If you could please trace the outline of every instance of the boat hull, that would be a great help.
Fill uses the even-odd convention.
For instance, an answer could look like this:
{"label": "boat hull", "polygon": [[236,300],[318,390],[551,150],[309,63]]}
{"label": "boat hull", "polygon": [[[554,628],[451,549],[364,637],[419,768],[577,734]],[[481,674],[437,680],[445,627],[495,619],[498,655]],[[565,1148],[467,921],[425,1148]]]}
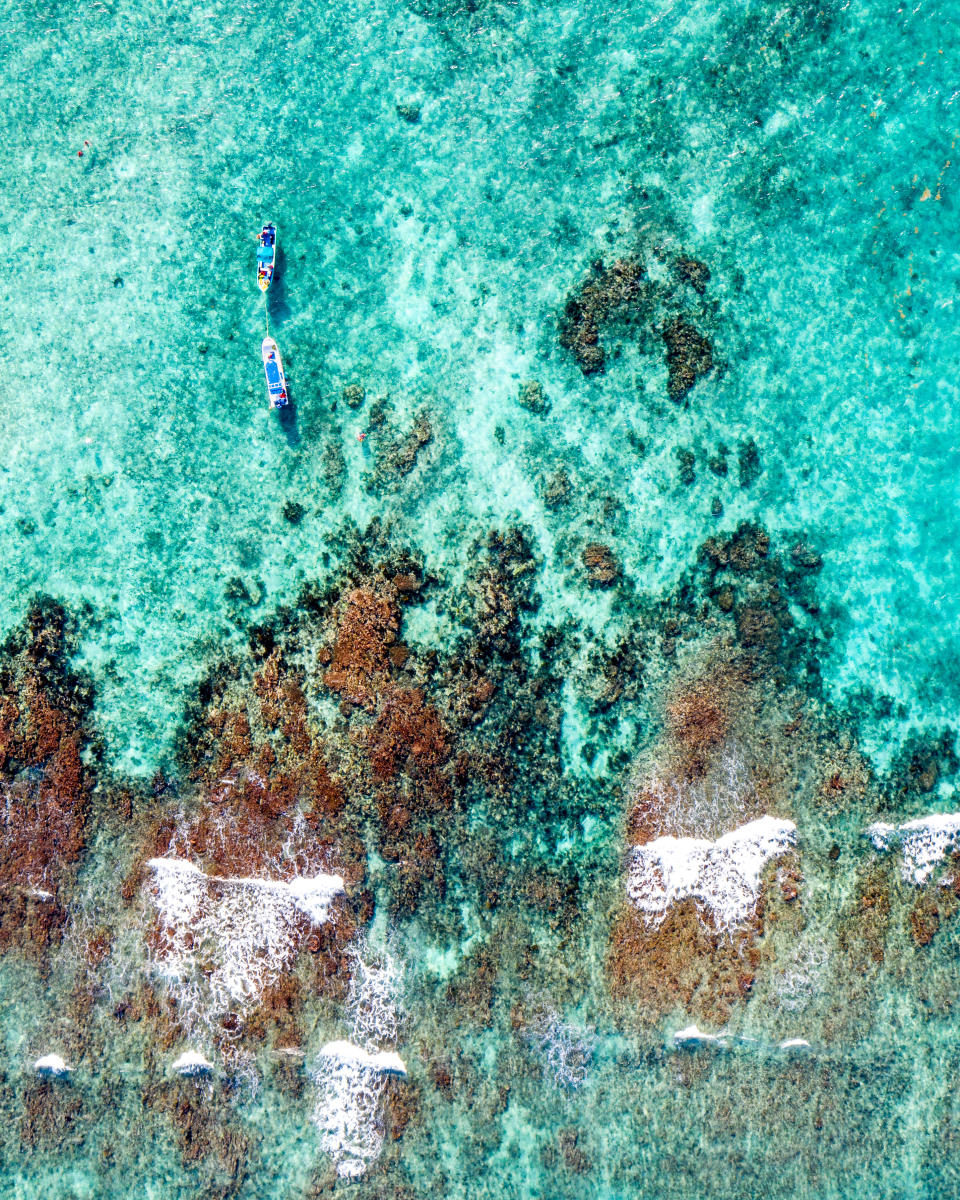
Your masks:
{"label": "boat hull", "polygon": [[271,223],[263,226],[257,238],[257,286],[264,294],[268,289],[275,273],[277,244],[277,233],[275,225]]}
{"label": "boat hull", "polygon": [[268,336],[262,340],[261,352],[267,386],[269,404],[271,408],[285,408],[289,406],[289,398],[286,381],[279,349],[274,339]]}

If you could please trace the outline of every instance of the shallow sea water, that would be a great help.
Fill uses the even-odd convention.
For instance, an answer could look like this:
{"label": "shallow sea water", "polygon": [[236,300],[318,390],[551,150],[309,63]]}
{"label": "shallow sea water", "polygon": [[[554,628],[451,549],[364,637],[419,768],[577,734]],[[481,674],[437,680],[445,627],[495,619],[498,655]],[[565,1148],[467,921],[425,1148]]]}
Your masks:
{"label": "shallow sea water", "polygon": [[[944,868],[924,890],[904,880],[861,831],[878,815],[954,810],[956,759],[943,752],[919,791],[900,784],[917,745],[952,745],[959,690],[960,559],[957,559],[959,3],[345,3],[335,7],[104,1],[77,8],[0,3],[0,94],[4,121],[2,225],[9,269],[0,278],[0,630],[15,631],[38,593],[62,602],[72,622],[71,666],[90,680],[87,762],[99,780],[76,872],[57,889],[61,931],[38,958],[0,943],[1,1176],[6,1194],[20,1196],[879,1197],[957,1196],[959,929]],[[521,611],[513,653],[543,672],[535,732],[501,737],[517,757],[506,789],[457,796],[450,825],[432,824],[444,863],[445,885],[399,904],[384,845],[382,782],[358,803],[373,957],[388,950],[400,965],[395,1046],[407,1064],[405,1122],[357,1181],[336,1175],[313,1120],[312,1070],[324,1043],[355,1034],[344,995],[312,995],[301,957],[298,1058],[265,1036],[208,1076],[175,1081],[172,1044],[138,996],[166,993],[144,935],[151,909],[116,896],[171,793],[188,816],[204,798],[183,763],[200,686],[227,660],[245,662],[251,626],[288,628],[304,588],[336,589],[365,544],[411,549],[430,582],[423,595],[404,602],[401,637],[416,663],[417,687],[440,661],[460,662],[472,627],[471,579],[489,531],[521,525],[531,548],[536,601]],[[627,816],[677,679],[714,661],[725,636],[683,634],[663,659],[662,623],[713,594],[698,574],[707,538],[730,535],[742,521],[762,526],[788,564],[800,544],[821,557],[814,597],[786,577],[787,607],[805,646],[758,683],[755,729],[747,720],[731,753],[742,753],[761,805],[773,794],[798,825],[801,915],[770,899],[759,959],[724,1021],[707,1028],[709,982],[689,991],[665,966],[659,1000],[624,1000],[610,983],[611,932],[622,908]],[[641,258],[658,296],[649,315],[601,326],[606,370],[586,376],[559,340],[557,322],[595,263]],[[678,311],[711,339],[714,368],[678,404],[669,398],[661,328]],[[301,656],[311,722],[330,736],[367,728]],[[282,421],[266,409],[257,344],[269,325],[286,363],[295,410]],[[643,684],[604,699],[596,664],[642,642]],[[276,220],[282,248],[265,311],[253,281],[254,233]],[[797,707],[817,730],[795,774],[793,743],[769,731]],[[601,542],[620,565],[614,587],[587,586],[581,554]],[[62,1052],[74,1068],[68,1080],[37,1081],[31,1065],[43,1053]],[[8,823],[32,768],[2,760]],[[676,281],[677,255],[709,266],[704,295]],[[673,1033],[695,1019],[724,1044],[674,1045]],[[431,437],[398,467],[405,439],[422,413]],[[130,827],[117,827],[109,787],[134,795]],[[916,937],[918,905],[939,906],[935,935]],[[531,412],[517,398],[536,379],[549,405]],[[89,932],[110,928],[111,951],[98,962]],[[566,494],[551,498],[550,481],[566,471]]]}

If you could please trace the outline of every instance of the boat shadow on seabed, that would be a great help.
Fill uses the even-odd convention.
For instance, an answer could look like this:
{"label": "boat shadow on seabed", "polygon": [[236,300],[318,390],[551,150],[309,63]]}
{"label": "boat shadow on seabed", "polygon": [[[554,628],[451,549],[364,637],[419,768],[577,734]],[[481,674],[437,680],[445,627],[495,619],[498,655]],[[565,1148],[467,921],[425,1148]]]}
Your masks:
{"label": "boat shadow on seabed", "polygon": [[298,448],[301,441],[295,403],[291,395],[289,403],[284,407],[271,410],[276,414],[277,420],[287,440],[288,445],[292,448]]}
{"label": "boat shadow on seabed", "polygon": [[292,314],[285,285],[285,255],[282,247],[278,244],[276,250],[276,258],[274,274],[269,287],[265,294],[265,300],[270,324],[279,328]]}

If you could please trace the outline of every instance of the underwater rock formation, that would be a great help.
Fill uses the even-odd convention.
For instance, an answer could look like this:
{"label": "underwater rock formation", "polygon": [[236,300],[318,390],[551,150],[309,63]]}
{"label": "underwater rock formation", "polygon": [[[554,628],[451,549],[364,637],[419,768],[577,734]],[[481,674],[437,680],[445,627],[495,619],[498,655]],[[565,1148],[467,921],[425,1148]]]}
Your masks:
{"label": "underwater rock formation", "polygon": [[[900,898],[894,859],[872,859],[842,937],[822,950],[810,931],[808,872],[842,871],[850,853],[842,826],[855,813],[863,830],[879,812],[873,777],[818,692],[815,577],[820,559],[800,535],[777,544],[755,525],[710,538],[674,593],[655,603],[640,595],[603,544],[585,569],[614,570],[619,627],[606,645],[593,644],[577,621],[539,628],[538,548],[524,530],[494,531],[471,548],[466,578],[450,591],[377,526],[350,543],[342,576],[250,630],[249,650],[213,667],[192,707],[179,763],[137,793],[132,814],[112,825],[125,845],[117,914],[97,914],[70,943],[80,971],[70,1020],[99,1022],[131,1046],[144,1039],[150,1048],[136,1102],[210,1190],[239,1195],[259,1168],[261,1149],[245,1103],[251,1095],[316,1129],[317,1189],[365,1176],[368,1190],[403,1177],[403,1161],[444,1123],[482,1125],[470,1153],[496,1146],[500,1116],[547,1086],[573,1104],[587,1076],[608,1071],[610,1027],[655,1079],[663,1067],[664,1017],[681,1009],[704,1030],[719,1030],[747,1012],[781,1024],[764,1051],[790,1069],[808,1037],[820,1044],[818,993],[830,973],[880,971],[896,937],[918,955],[936,955],[956,901],[952,887]],[[569,688],[583,704],[584,736],[602,749],[619,735],[623,790],[565,765]],[[598,1155],[571,1118],[539,1147],[542,1161],[571,1180],[590,1178]],[[400,954],[409,935],[430,948],[430,967],[408,982],[417,1005],[403,1013]],[[423,604],[456,618],[456,636],[421,643],[410,608]],[[671,1087],[688,1088],[713,1056],[671,1054]],[[586,980],[580,965],[597,941],[608,944],[604,973]],[[135,973],[124,975],[125,927],[138,931]],[[366,940],[384,921],[392,932],[376,954]],[[80,1066],[77,1040],[57,1040],[47,1040]],[[779,1051],[796,1031],[788,1015],[803,1012],[805,1037]],[[927,766],[909,774],[920,796]],[[575,570],[582,541],[568,548]]]}
{"label": "underwater rock formation", "polygon": [[674,270],[677,276],[681,281],[689,284],[698,294],[703,295],[711,278],[710,268],[703,262],[683,254],[676,256],[674,260]]}
{"label": "underwater rock formation", "polygon": [[66,916],[58,901],[84,850],[91,799],[92,775],[81,759],[91,740],[87,728],[91,703],[90,686],[68,670],[68,616],[59,605],[45,600],[31,608],[24,626],[4,647],[0,664],[0,793],[4,802],[0,814],[0,954],[14,941],[37,954],[55,937]]}
{"label": "underwater rock formation", "polygon": [[628,320],[635,315],[641,292],[640,283],[644,276],[644,267],[636,257],[628,256],[617,260],[607,269],[599,261],[577,290],[568,297],[559,324],[559,338],[561,346],[570,351],[584,375],[602,372],[605,366],[605,351],[600,339],[603,327],[614,318]]}
{"label": "underwater rock formation", "polygon": [[700,378],[709,373],[713,367],[713,349],[711,343],[689,322],[679,315],[662,329],[662,336],[666,349],[666,358],[668,374],[668,394],[672,400],[681,403]]}
{"label": "underwater rock formation", "polygon": [[543,387],[538,381],[532,380],[521,384],[518,392],[517,403],[526,410],[538,416],[545,416],[550,410],[550,404],[545,395]]}
{"label": "underwater rock formation", "polygon": [[609,547],[596,543],[591,543],[584,548],[581,557],[591,584],[605,586],[614,583],[620,574],[620,566]]}

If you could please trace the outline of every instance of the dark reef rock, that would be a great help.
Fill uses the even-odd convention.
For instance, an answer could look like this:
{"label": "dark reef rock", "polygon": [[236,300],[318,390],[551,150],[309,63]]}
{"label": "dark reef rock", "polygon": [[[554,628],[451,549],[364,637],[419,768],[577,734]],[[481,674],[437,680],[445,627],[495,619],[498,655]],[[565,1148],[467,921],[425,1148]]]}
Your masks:
{"label": "dark reef rock", "polygon": [[696,481],[695,460],[695,456],[694,452],[686,448],[678,447],[676,453],[679,465],[679,476],[681,485],[686,486],[690,486]]}
{"label": "dark reef rock", "polygon": [[691,257],[679,255],[674,260],[674,270],[678,279],[690,285],[700,296],[705,293],[707,284],[711,278],[711,272],[706,264]]}
{"label": "dark reef rock", "polygon": [[331,439],[327,444],[324,450],[322,462],[322,473],[324,481],[334,497],[340,496],[346,479],[346,463],[343,451],[338,441]]}
{"label": "dark reef rock", "polygon": [[366,392],[364,386],[358,383],[353,383],[345,386],[342,390],[342,399],[347,406],[352,409],[356,409],[364,404],[366,397]]}
{"label": "dark reef rock", "polygon": [[582,552],[581,558],[591,584],[602,586],[609,586],[617,580],[621,572],[620,566],[609,547],[599,543],[591,543],[586,546]]}
{"label": "dark reef rock", "polygon": [[738,455],[739,486],[743,489],[751,487],[757,480],[762,472],[762,468],[759,451],[754,440],[751,438],[741,443]]}
{"label": "dark reef rock", "polygon": [[571,481],[567,469],[560,466],[553,474],[543,481],[541,491],[544,503],[549,508],[555,508],[568,504],[571,493]]}
{"label": "dark reef rock", "polygon": [[781,633],[780,625],[775,614],[766,608],[755,605],[747,605],[740,609],[737,618],[738,635],[742,644],[748,647],[757,647],[773,651],[779,646]]}
{"label": "dark reef rock", "polygon": [[903,811],[905,807],[909,812],[917,814],[925,810],[929,802],[928,798],[940,782],[954,778],[960,766],[957,752],[955,731],[944,730],[938,735],[929,735],[908,740],[894,760],[884,786],[886,804],[894,811]]}
{"label": "dark reef rock", "polygon": [[60,886],[70,878],[85,846],[92,779],[81,757],[90,740],[86,729],[91,703],[90,686],[67,670],[68,640],[66,613],[60,606],[44,600],[31,609],[24,628],[7,642],[0,665],[0,779],[6,800],[0,819],[0,952],[14,939],[37,948],[46,945],[63,916],[56,902]]}
{"label": "dark reef rock", "polygon": [[428,413],[424,411],[418,415],[406,436],[399,441],[388,439],[377,454],[376,479],[379,483],[395,484],[399,478],[409,474],[417,464],[419,453],[433,440],[433,431]]}
{"label": "dark reef rock", "polygon": [[666,346],[666,357],[668,373],[668,393],[671,399],[678,403],[683,401],[699,379],[711,371],[714,365],[712,344],[695,327],[682,317],[677,317],[663,328],[661,336]]}
{"label": "dark reef rock", "polygon": [[520,385],[517,401],[520,406],[530,412],[540,416],[546,415],[550,410],[550,404],[545,395],[542,385],[536,381],[527,381]]}
{"label": "dark reef rock", "polygon": [[585,375],[602,372],[605,365],[605,352],[600,340],[601,329],[614,318],[629,319],[636,315],[641,298],[641,282],[644,276],[644,265],[635,257],[629,256],[617,260],[607,269],[598,263],[576,292],[568,296],[559,325],[560,345],[570,351]]}
{"label": "dark reef rock", "polygon": [[591,1164],[580,1143],[580,1135],[578,1130],[574,1128],[567,1128],[560,1131],[559,1138],[559,1148],[565,1168],[574,1174],[583,1174],[590,1170]]}
{"label": "dark reef rock", "polygon": [[405,102],[398,102],[395,106],[395,110],[397,114],[402,120],[411,125],[419,123],[421,119],[421,109],[419,105],[415,103]]}

